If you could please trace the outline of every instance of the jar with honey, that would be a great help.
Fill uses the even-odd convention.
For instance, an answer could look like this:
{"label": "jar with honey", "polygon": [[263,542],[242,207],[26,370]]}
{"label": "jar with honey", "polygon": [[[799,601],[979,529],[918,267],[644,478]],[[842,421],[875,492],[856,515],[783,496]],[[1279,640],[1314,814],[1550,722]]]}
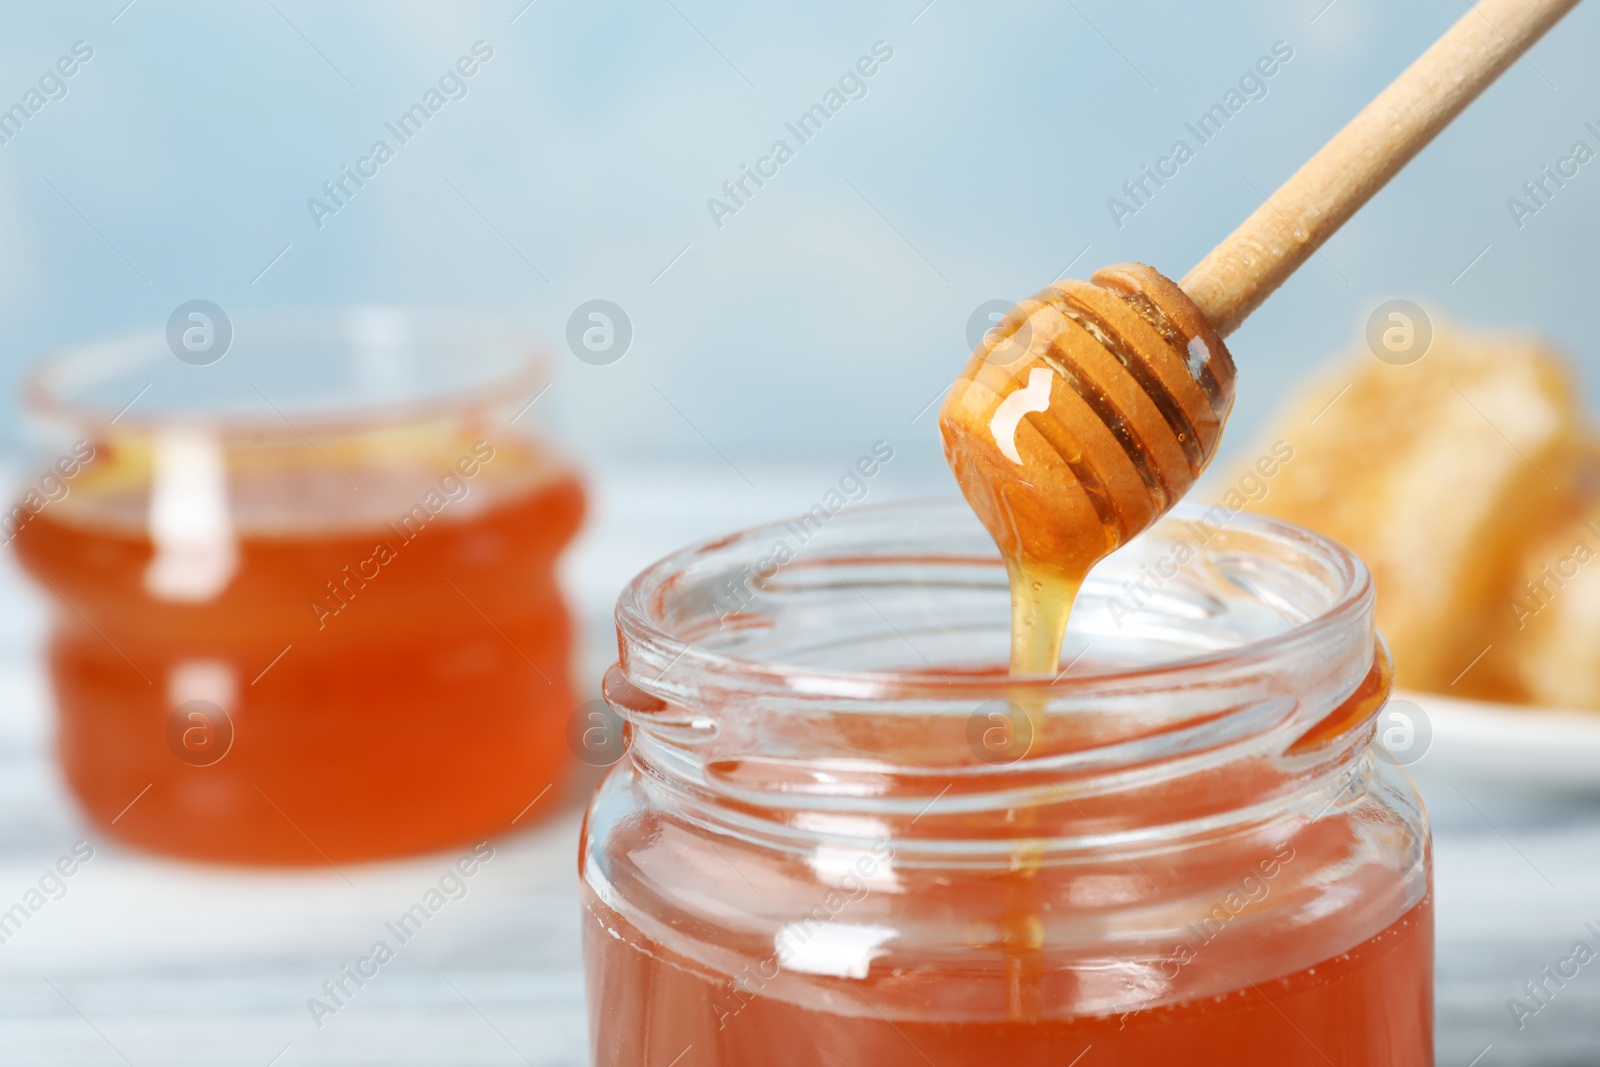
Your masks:
{"label": "jar with honey", "polygon": [[321,865],[447,847],[537,819],[528,806],[562,777],[569,754],[563,734],[571,707],[569,617],[554,576],[555,557],[579,526],[584,496],[573,468],[528,429],[549,368],[539,343],[516,329],[380,309],[230,324],[200,312],[177,332],[90,345],[46,360],[26,387],[46,472],[5,515],[6,536],[51,607],[48,667],[59,717],[58,750],[67,783],[91,822],[113,837],[167,854],[240,863]]}
{"label": "jar with honey", "polygon": [[[599,1067],[831,1065],[1154,1063],[1423,1067],[1432,1063],[1433,937],[1429,829],[1414,790],[1374,747],[1375,717],[1389,694],[1389,662],[1373,626],[1373,585],[1362,563],[1337,543],[1293,526],[1237,514],[1224,522],[1181,508],[1093,571],[1080,594],[1058,673],[1008,674],[1011,629],[1005,565],[971,511],[956,501],[847,509],[800,543],[793,523],[760,528],[688,549],[640,574],[618,601],[620,661],[605,680],[608,703],[626,721],[629,745],[590,803],[579,856],[593,1059]],[[739,612],[726,611],[728,587],[741,589]]]}

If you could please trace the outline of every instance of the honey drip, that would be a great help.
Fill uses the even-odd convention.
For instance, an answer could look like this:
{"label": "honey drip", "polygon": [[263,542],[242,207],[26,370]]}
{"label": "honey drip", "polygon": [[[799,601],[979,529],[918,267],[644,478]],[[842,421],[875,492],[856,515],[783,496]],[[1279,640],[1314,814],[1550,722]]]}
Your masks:
{"label": "honey drip", "polygon": [[[1012,602],[1012,642],[1010,668],[1012,675],[1023,676],[1056,672],[1070,613],[1087,572],[1086,567],[1080,574],[1076,569],[1057,571],[1020,561],[1008,561],[1007,566]],[[1030,722],[1036,729],[1042,723]]]}
{"label": "honey drip", "polygon": [[[1006,565],[1012,604],[1010,671],[1017,678],[1057,677],[1068,620],[1081,586],[1094,565],[1149,526],[1187,491],[1211,457],[1233,398],[1233,364],[1221,339],[1177,286],[1148,267],[1132,263],[1099,271],[1091,282],[1062,281],[1015,307],[979,346],[942,405],[940,423],[946,457],[967,500],[998,546]],[[1022,835],[1012,856],[1011,903],[999,939],[1009,978],[1008,1012],[1016,1020],[1040,1019],[1044,931],[1036,884],[1045,845],[1025,834],[1038,815],[1032,805],[1011,814]],[[1014,702],[1026,717],[1030,747],[1045,735],[1048,690],[1019,686]]]}
{"label": "honey drip", "polygon": [[1235,368],[1220,337],[1179,287],[1147,266],[1128,264],[1103,269],[1089,282],[1065,280],[1018,304],[982,341],[947,396],[939,414],[947,459],[967,500],[993,537],[1006,563],[1013,600],[1012,673],[1021,675],[1055,674],[1067,617],[1087,572],[1109,553],[1141,532],[1185,494],[1210,459],[1232,402]]}

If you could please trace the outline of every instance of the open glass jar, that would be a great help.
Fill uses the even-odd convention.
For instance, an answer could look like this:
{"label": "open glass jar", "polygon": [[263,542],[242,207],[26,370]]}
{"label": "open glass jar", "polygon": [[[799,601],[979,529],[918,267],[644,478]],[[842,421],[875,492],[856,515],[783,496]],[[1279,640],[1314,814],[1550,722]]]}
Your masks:
{"label": "open glass jar", "polygon": [[600,1067],[808,1064],[1068,1064],[1092,1045],[1095,1062],[1417,1067],[1432,1063],[1432,929],[1429,833],[1410,782],[1373,754],[1374,718],[1388,694],[1387,658],[1373,628],[1373,588],[1363,565],[1337,543],[1270,520],[1179,512],[1096,569],[1082,593],[1057,678],[1007,676],[1009,606],[1004,568],[987,535],[960,502],[870,507],[757,529],[686,550],[644,571],[618,601],[620,662],[606,678],[607,701],[627,723],[629,746],[590,804],[580,856],[593,1057]]}
{"label": "open glass jar", "polygon": [[67,781],[91,820],[115,837],[163,852],[219,861],[314,865],[445,847],[506,828],[568,765],[570,622],[554,577],[554,560],[579,524],[584,496],[572,468],[530,432],[530,406],[546,382],[548,364],[539,341],[512,327],[375,309],[228,324],[213,306],[171,332],[88,345],[46,360],[30,380],[26,400],[48,471],[6,514],[6,535],[53,608],[49,664],[59,717],[58,746]]}

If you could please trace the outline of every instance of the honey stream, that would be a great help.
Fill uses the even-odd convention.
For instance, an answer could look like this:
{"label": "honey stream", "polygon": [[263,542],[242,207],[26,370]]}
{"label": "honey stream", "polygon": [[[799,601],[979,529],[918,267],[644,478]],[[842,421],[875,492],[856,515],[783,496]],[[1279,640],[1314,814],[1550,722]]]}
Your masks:
{"label": "honey stream", "polygon": [[[1011,598],[1010,674],[1016,678],[1059,680],[1061,652],[1072,608],[1089,570],[1123,541],[1121,523],[1107,522],[1095,511],[1065,505],[1047,543],[1031,535],[1016,506],[1019,485],[999,486],[994,466],[978,441],[958,433],[947,439],[947,457],[967,500],[999,546],[1006,566]],[[1048,791],[1006,814],[1018,837],[1007,882],[1008,905],[996,947],[1005,955],[1008,1013],[1012,1019],[1033,1021],[1043,1017],[1042,995],[1044,930],[1038,881],[1045,850],[1039,807],[1066,799]],[[1009,700],[1023,721],[1013,720],[1014,742],[1007,754],[1016,760],[1035,752],[1044,735],[1051,691],[1036,684],[1015,687]],[[1049,506],[1050,490],[1041,484],[1026,485],[1027,494]]]}
{"label": "honey stream", "polygon": [[[1019,677],[1056,676],[1069,617],[1088,567],[1050,568],[1012,557],[1006,560],[1012,603],[1011,674]],[[1023,839],[1012,856],[1013,878],[1001,945],[1006,957],[1008,1015],[1014,1019],[1037,1020],[1043,1016],[1042,998],[1044,929],[1039,905],[1037,877],[1042,865],[1044,842],[1039,839]],[[1049,693],[1031,688],[1019,690],[1016,702],[1027,719],[1027,749],[1031,750],[1043,735]],[[1037,810],[1031,806],[1011,813],[1014,822],[1023,829],[1037,822]]]}
{"label": "honey stream", "polygon": [[[940,422],[946,457],[968,503],[993,538],[1006,564],[1012,602],[1013,733],[1028,732],[1011,747],[1036,756],[1044,742],[1051,695],[1070,614],[1084,578],[1098,562],[1146,528],[1186,493],[1211,456],[1232,401],[1234,367],[1221,338],[1177,285],[1142,264],[1121,264],[1098,271],[1089,282],[1062,280],[1014,307],[980,343],[941,407]],[[1043,936],[1038,884],[1045,842],[1062,831],[1045,823],[1046,813],[1071,800],[1046,786],[1007,815],[1017,839],[1011,870],[1015,904],[998,936],[1012,975],[1012,1015],[1021,1019],[1038,1018]]]}

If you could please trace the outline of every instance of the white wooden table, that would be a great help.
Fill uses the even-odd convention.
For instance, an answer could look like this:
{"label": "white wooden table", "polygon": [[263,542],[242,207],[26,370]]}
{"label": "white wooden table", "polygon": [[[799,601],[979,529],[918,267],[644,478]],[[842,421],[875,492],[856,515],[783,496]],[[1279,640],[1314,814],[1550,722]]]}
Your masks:
{"label": "white wooden table", "polygon": [[[133,1065],[137,1067],[295,1067],[316,1064],[579,1066],[587,1061],[574,871],[578,817],[575,803],[532,831],[495,841],[496,855],[430,923],[319,1029],[306,1004],[438,878],[455,855],[343,868],[351,883],[332,870],[263,874],[168,862],[124,850],[83,826],[50,760],[49,699],[34,661],[41,618],[37,602],[8,563],[0,576],[0,786],[0,910],[8,907],[80,839],[93,841],[96,856],[66,881],[67,890],[0,946],[0,1066]],[[1585,968],[1518,1032],[1506,1001],[1581,938],[1600,948],[1583,923],[1600,924],[1600,799],[1508,797],[1471,782],[1431,779],[1425,758],[1418,771],[1435,823],[1439,938],[1439,1065],[1452,1066],[1600,1064],[1600,961]],[[830,472],[753,472],[755,492],[724,469],[613,473],[567,578],[590,637],[582,672],[591,687],[612,654],[607,620],[618,586],[645,563],[688,540],[801,510],[829,485]],[[876,499],[922,488],[910,477],[875,485]]]}

